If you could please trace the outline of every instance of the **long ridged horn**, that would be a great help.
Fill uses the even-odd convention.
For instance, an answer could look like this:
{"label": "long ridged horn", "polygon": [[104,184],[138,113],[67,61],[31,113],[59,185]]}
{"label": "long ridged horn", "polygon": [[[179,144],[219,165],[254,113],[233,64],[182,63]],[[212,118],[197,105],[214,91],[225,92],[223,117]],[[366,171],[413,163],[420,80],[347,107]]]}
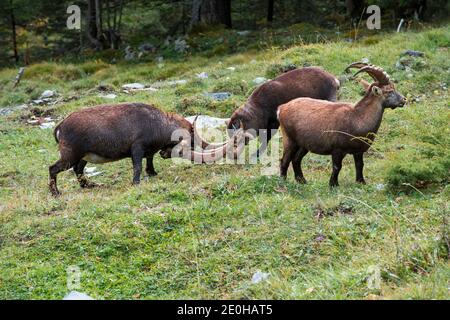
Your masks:
{"label": "long ridged horn", "polygon": [[369,64],[368,63],[360,62],[355,62],[351,64],[344,70],[344,72],[348,72],[350,68],[356,68],[360,69],[364,67],[369,66]]}
{"label": "long ridged horn", "polygon": [[368,73],[371,77],[381,85],[386,85],[390,83],[390,78],[388,74],[381,68],[373,65],[369,65],[371,66],[366,66],[362,68],[353,75],[353,77],[355,77],[360,73],[364,72]]}
{"label": "long ridged horn", "polygon": [[[233,159],[237,159],[241,152],[244,145],[245,145],[243,140],[246,136],[243,130],[239,129],[226,144],[217,148],[211,150],[201,151],[190,150],[187,154],[182,155],[183,158],[194,162],[205,163],[217,162],[227,156],[232,156]],[[238,147],[236,149],[235,143]]]}

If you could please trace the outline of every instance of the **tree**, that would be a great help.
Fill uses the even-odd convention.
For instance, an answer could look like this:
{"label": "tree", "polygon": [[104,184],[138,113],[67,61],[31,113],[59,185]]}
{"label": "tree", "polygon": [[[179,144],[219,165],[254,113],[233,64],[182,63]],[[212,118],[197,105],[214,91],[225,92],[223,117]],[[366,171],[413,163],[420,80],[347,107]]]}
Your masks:
{"label": "tree", "polygon": [[88,6],[86,18],[86,24],[87,26],[86,31],[87,37],[93,46],[98,50],[107,49],[105,48],[117,49],[120,44],[120,34],[123,8],[124,6],[124,0],[88,0]]}
{"label": "tree", "polygon": [[268,0],[268,4],[267,21],[270,23],[272,23],[273,19],[274,4],[274,0]]}
{"label": "tree", "polygon": [[365,1],[363,0],[345,0],[345,5],[347,10],[347,14],[353,19],[359,19],[362,14],[363,14],[363,10],[365,7]]}
{"label": "tree", "polygon": [[223,24],[228,28],[232,28],[231,13],[231,0],[193,0],[192,5],[192,10],[191,27],[200,24],[206,24],[210,25]]}

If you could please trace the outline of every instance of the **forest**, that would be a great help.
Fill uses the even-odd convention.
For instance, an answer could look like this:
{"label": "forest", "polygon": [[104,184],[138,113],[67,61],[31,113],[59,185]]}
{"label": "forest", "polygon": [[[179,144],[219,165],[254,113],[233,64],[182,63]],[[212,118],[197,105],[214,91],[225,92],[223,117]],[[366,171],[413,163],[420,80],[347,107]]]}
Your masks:
{"label": "forest", "polygon": [[[103,300],[130,299],[365,299],[449,299],[450,259],[449,220],[450,120],[450,2],[443,0],[167,0],[82,0],[62,1],[0,0],[0,299],[59,299],[77,297]],[[119,151],[120,144],[137,137],[142,124],[145,137],[171,134],[174,123],[188,130],[192,137],[204,139],[200,144],[181,142],[190,153],[187,157],[174,153],[177,144],[161,142],[149,156],[146,143]],[[367,132],[336,127],[357,118],[328,114],[325,106],[354,110],[371,96],[382,110],[378,123]],[[329,152],[316,146],[337,143],[335,138],[324,139],[323,134],[344,135],[350,150],[356,143],[361,150],[336,161],[336,146]],[[302,145],[301,131],[320,128],[329,128],[315,135],[289,158],[289,143]],[[275,129],[268,150],[262,150],[263,136],[248,135],[248,129]],[[95,131],[112,123],[121,124],[109,141]],[[145,128],[143,116],[132,113],[140,108],[151,108],[153,125]],[[301,106],[309,103],[322,111],[323,117],[315,117]],[[106,153],[79,150],[95,144]],[[79,158],[64,162],[64,151]],[[270,115],[263,114],[271,102],[275,107]],[[235,162],[238,148],[246,159]],[[226,157],[210,164],[204,158]],[[235,158],[228,162],[231,153],[224,148],[233,148]],[[251,162],[252,152],[258,149],[257,160]],[[303,94],[303,87],[320,93]],[[119,116],[106,111],[123,109]],[[194,161],[194,154],[200,154],[200,164]],[[362,152],[364,156],[364,174],[362,178]],[[281,80],[288,84],[277,89]],[[245,142],[241,150],[237,140]]]}

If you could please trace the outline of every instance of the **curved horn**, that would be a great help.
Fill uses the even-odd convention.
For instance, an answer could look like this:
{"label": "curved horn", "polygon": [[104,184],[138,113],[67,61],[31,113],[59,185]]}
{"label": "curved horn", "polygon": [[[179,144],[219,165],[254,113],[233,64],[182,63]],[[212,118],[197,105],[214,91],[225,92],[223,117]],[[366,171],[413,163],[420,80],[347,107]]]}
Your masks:
{"label": "curved horn", "polygon": [[386,85],[390,83],[390,78],[388,74],[381,68],[373,65],[369,65],[371,66],[366,66],[362,68],[353,75],[353,77],[355,77],[360,73],[365,72],[369,74],[372,78],[380,84],[382,85]]}
{"label": "curved horn", "polygon": [[350,68],[356,68],[360,69],[366,66],[370,66],[369,65],[368,63],[360,62],[355,62],[353,63],[348,66],[347,67],[344,71],[344,72],[348,72]]}
{"label": "curved horn", "polygon": [[[190,150],[187,154],[183,154],[182,157],[191,161],[200,161],[200,163],[205,163],[218,161],[229,154],[230,151],[233,151],[233,157],[235,160],[239,156],[244,144],[242,141],[246,136],[243,130],[239,129],[231,138],[227,143],[214,149],[208,150],[204,150],[199,152],[194,150]],[[238,147],[236,150],[235,146],[235,141]]]}
{"label": "curved horn", "polygon": [[200,141],[201,143],[201,148],[203,149],[208,147],[212,147],[212,149],[214,149],[222,146],[226,144],[228,142],[219,143],[215,143],[213,144],[206,141],[201,137],[196,128],[196,123],[198,116],[197,114],[192,124],[194,137],[195,140],[193,141]]}

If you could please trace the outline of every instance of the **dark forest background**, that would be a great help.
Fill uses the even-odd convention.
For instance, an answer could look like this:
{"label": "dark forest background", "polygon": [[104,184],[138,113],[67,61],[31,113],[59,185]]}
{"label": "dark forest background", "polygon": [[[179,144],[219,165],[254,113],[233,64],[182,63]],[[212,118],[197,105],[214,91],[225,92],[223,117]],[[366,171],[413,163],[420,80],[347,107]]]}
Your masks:
{"label": "dark forest background", "polygon": [[[134,0],[75,0],[65,1],[43,0],[39,1],[23,0],[0,0],[0,63],[5,64],[27,64],[41,60],[74,57],[89,57],[98,51],[120,59],[134,50],[139,56],[175,55],[212,50],[210,54],[219,54],[223,51],[238,51],[241,44],[231,43],[213,48],[207,46],[208,39],[201,37],[207,34],[223,34],[227,41],[232,41],[229,30],[249,33],[253,31],[264,31],[267,38],[246,38],[253,42],[267,41],[282,45],[297,34],[312,40],[334,36],[347,37],[351,40],[357,37],[358,28],[366,15],[365,11],[368,5],[375,4],[381,7],[383,30],[395,30],[402,19],[404,29],[425,23],[437,23],[448,16],[449,2],[445,0],[399,0],[395,1],[379,0],[372,1],[356,0],[316,0],[312,1],[296,0],[182,0],[178,1]],[[66,26],[68,5],[77,4],[81,10],[81,30],[69,30]],[[198,41],[192,39],[199,35]]]}

